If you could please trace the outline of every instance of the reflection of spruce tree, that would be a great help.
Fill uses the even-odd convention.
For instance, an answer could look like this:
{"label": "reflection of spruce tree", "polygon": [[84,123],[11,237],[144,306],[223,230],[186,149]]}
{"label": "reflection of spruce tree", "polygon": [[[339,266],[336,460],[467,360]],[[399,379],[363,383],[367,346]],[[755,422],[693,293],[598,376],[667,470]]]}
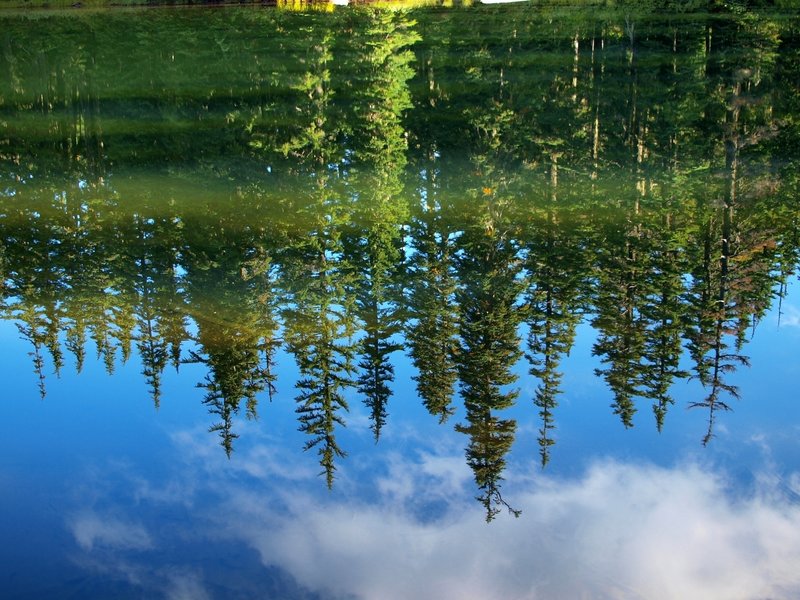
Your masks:
{"label": "reflection of spruce tree", "polygon": [[[728,377],[738,366],[750,364],[748,358],[740,353],[745,338],[742,325],[749,321],[748,316],[755,316],[748,300],[754,290],[753,283],[759,281],[748,273],[748,266],[760,261],[769,245],[753,248],[742,247],[743,232],[737,228],[735,199],[737,184],[734,170],[729,172],[726,201],[719,207],[709,206],[701,213],[704,220],[692,273],[692,282],[688,292],[688,300],[692,308],[691,319],[687,324],[687,338],[696,376],[708,391],[705,398],[690,405],[708,409],[708,427],[702,443],[707,444],[713,436],[713,429],[717,411],[732,409],[722,394],[735,398],[739,397],[738,388],[729,382]],[[768,302],[771,285],[766,288],[762,302]]]}
{"label": "reflection of spruce tree", "polygon": [[603,376],[614,397],[612,407],[626,428],[633,426],[633,416],[637,410],[633,399],[641,393],[643,355],[645,350],[646,326],[641,314],[641,303],[646,294],[641,284],[643,275],[649,269],[648,240],[643,225],[642,197],[646,194],[648,170],[646,162],[647,152],[648,111],[640,97],[639,47],[636,33],[637,21],[628,15],[626,19],[627,46],[625,65],[621,67],[627,84],[624,97],[620,99],[620,106],[625,109],[618,116],[623,134],[622,160],[630,170],[630,178],[635,179],[635,190],[620,190],[619,218],[614,214],[605,225],[606,231],[602,232],[609,243],[599,254],[597,268],[596,316],[592,322],[599,334],[592,351],[607,366],[594,370],[598,376]]}
{"label": "reflection of spruce tree", "polygon": [[304,449],[317,448],[328,486],[332,486],[335,470],[335,459],[344,455],[336,439],[336,427],[345,425],[341,411],[349,410],[344,393],[353,383],[350,377],[355,350],[350,339],[355,334],[351,273],[343,258],[341,227],[350,218],[335,186],[338,182],[331,167],[342,160],[336,140],[336,120],[329,120],[331,108],[331,83],[329,65],[331,58],[331,32],[310,30],[311,37],[306,64],[307,70],[296,84],[298,109],[306,123],[287,143],[286,148],[299,161],[296,166],[298,186],[288,208],[302,223],[297,236],[289,239],[281,261],[281,279],[287,291],[287,306],[283,313],[287,349],[295,358],[300,372],[296,409],[301,431],[309,436]]}
{"label": "reflection of spruce tree", "polygon": [[675,223],[678,210],[666,201],[662,206],[656,207],[649,226],[652,247],[648,250],[651,256],[650,274],[642,283],[645,293],[640,308],[641,318],[647,332],[644,343],[641,371],[641,394],[653,400],[653,408],[658,432],[662,429],[667,410],[675,402],[669,393],[673,381],[689,375],[678,366],[682,351],[683,282],[682,277],[685,270],[685,262],[682,256]]}
{"label": "reflection of spruce tree", "polygon": [[496,412],[512,406],[519,391],[506,389],[517,380],[511,369],[521,355],[517,330],[521,317],[516,304],[522,286],[518,279],[521,267],[517,247],[510,234],[507,216],[503,214],[508,205],[502,200],[491,196],[482,203],[485,210],[481,220],[475,219],[459,240],[460,252],[456,265],[459,284],[456,300],[460,308],[459,333],[461,342],[456,361],[462,396],[465,404],[467,424],[456,425],[456,429],[469,436],[466,457],[481,493],[478,499],[485,507],[487,520],[491,520],[504,506],[514,514],[518,514],[502,497],[500,490],[506,455],[514,441],[516,421],[512,419],[500,419]]}
{"label": "reflection of spruce tree", "polygon": [[64,362],[59,336],[64,318],[60,298],[64,291],[65,256],[59,240],[60,224],[42,216],[51,214],[49,204],[52,200],[51,190],[44,190],[21,197],[19,202],[1,209],[5,219],[16,225],[1,233],[0,242],[5,246],[4,255],[5,266],[4,292],[15,299],[3,308],[10,318],[20,321],[17,326],[21,336],[32,344],[33,348],[30,354],[38,381],[40,396],[45,396],[44,352],[49,352],[55,373],[59,374]]}
{"label": "reflection of spruce tree", "polygon": [[338,223],[328,227],[324,214],[320,214],[318,225],[310,238],[298,239],[285,258],[283,278],[290,294],[290,306],[284,311],[285,337],[288,351],[295,356],[301,376],[296,385],[299,391],[296,399],[300,430],[310,436],[305,445],[306,450],[317,447],[328,486],[332,485],[335,469],[335,458],[345,456],[336,439],[336,426],[345,424],[341,412],[349,409],[343,392],[354,384],[350,377],[355,349],[349,339],[355,334],[352,299],[348,289],[349,277],[342,260]]}
{"label": "reflection of spruce tree", "polygon": [[137,323],[136,346],[142,362],[142,372],[150,389],[154,404],[158,408],[160,400],[160,385],[162,373],[170,359],[176,368],[179,364],[181,343],[188,335],[185,329],[184,315],[179,311],[179,296],[176,270],[177,258],[174,253],[178,243],[178,221],[167,216],[147,219],[135,218],[136,243],[131,244],[140,252],[134,257],[135,271],[130,278],[134,287],[132,291],[136,301],[135,312]]}
{"label": "reflection of spruce tree", "polygon": [[464,231],[459,239],[456,267],[460,346],[456,359],[460,388],[466,411],[467,424],[458,424],[455,429],[469,436],[466,455],[480,493],[478,499],[485,508],[487,520],[491,520],[505,507],[513,514],[519,514],[502,497],[500,488],[506,463],[505,457],[514,441],[516,420],[499,418],[498,412],[512,406],[519,391],[507,388],[517,380],[511,370],[521,355],[518,331],[521,315],[517,304],[523,285],[520,280],[522,266],[519,253],[517,216],[514,212],[513,191],[518,184],[516,168],[520,162],[518,126],[520,119],[514,111],[514,100],[506,78],[506,56],[498,57],[482,48],[476,51],[472,65],[468,70],[468,78],[478,91],[479,101],[469,105],[464,112],[474,144],[470,157],[475,186],[464,200]]}
{"label": "reflection of spruce tree", "polygon": [[[730,406],[721,398],[723,391],[738,399],[738,388],[726,381],[726,374],[736,369],[737,364],[747,364],[747,358],[731,350],[725,337],[736,333],[736,329],[731,323],[733,316],[730,303],[728,284],[729,245],[724,235],[730,233],[730,219],[723,216],[724,224],[720,227],[718,215],[711,214],[704,215],[706,221],[701,232],[701,254],[692,272],[692,283],[689,290],[689,301],[692,307],[692,321],[688,324],[687,331],[689,351],[695,363],[695,371],[702,385],[710,390],[702,401],[693,402],[690,406],[707,408],[709,414],[707,431],[702,443],[707,444],[713,436],[713,428],[717,410],[730,410]],[[723,254],[717,258],[715,250],[721,236],[723,240]],[[729,216],[729,208],[723,208],[722,212]]]}
{"label": "reflection of spruce tree", "polygon": [[[159,361],[164,361],[163,365],[159,364],[159,369],[165,367],[168,361],[177,372],[181,361],[181,346],[189,337],[186,327],[187,313],[186,303],[177,269],[180,259],[176,253],[181,244],[182,232],[182,222],[175,214],[153,219],[150,244],[152,249],[148,257],[147,267],[149,268],[153,299],[153,305],[155,321],[153,325],[158,336]],[[139,325],[141,329],[143,315],[137,311],[137,315],[140,319]],[[145,301],[141,293],[138,297],[141,303]]]}
{"label": "reflection of spruce tree", "polygon": [[691,317],[687,317],[687,326],[688,348],[695,364],[694,369],[699,380],[705,386],[711,385],[711,391],[704,401],[694,402],[691,406],[706,406],[709,410],[709,420],[707,433],[703,440],[705,445],[712,437],[716,409],[728,410],[729,406],[718,399],[723,389],[735,397],[738,395],[736,388],[722,381],[721,376],[723,372],[730,371],[732,367],[722,365],[721,360],[727,362],[734,357],[726,353],[727,345],[724,340],[724,334],[733,332],[726,324],[727,283],[719,268],[724,259],[717,261],[714,255],[715,243],[718,239],[716,214],[703,214],[704,223],[700,233],[701,249],[699,260],[693,261],[692,282],[688,292],[689,303],[692,308]]}
{"label": "reflection of spruce tree", "polygon": [[80,312],[72,313],[67,308],[66,312],[72,317],[66,322],[65,341],[65,348],[75,357],[76,372],[81,373],[84,364],[86,353],[86,324],[84,315]]}
{"label": "reflection of spruce tree", "polygon": [[464,31],[456,32],[457,21],[437,21],[421,18],[418,27],[422,33],[420,42],[414,47],[417,58],[417,78],[413,81],[421,85],[414,92],[415,107],[408,116],[410,138],[415,150],[410,155],[412,170],[419,178],[417,185],[418,196],[411,207],[409,237],[413,251],[408,258],[405,338],[408,353],[417,372],[415,377],[417,393],[430,413],[444,423],[455,411],[452,401],[457,374],[454,358],[458,350],[457,331],[458,312],[454,300],[455,286],[453,258],[455,251],[454,239],[459,229],[452,221],[456,212],[450,203],[448,174],[453,174],[454,189],[461,189],[464,175],[468,174],[458,162],[442,159],[442,146],[449,149],[464,142],[463,130],[453,125],[463,122],[460,114],[457,118],[443,119],[443,115],[455,114],[456,107],[448,102],[458,98],[458,94],[451,94],[448,85],[462,55],[453,49],[453,45],[463,38]]}
{"label": "reflection of spruce tree", "polygon": [[[469,436],[466,455],[480,493],[477,498],[485,508],[487,521],[493,519],[504,507],[514,514],[519,514],[503,499],[500,489],[506,463],[505,458],[515,439],[516,420],[500,418],[498,412],[511,406],[519,394],[517,390],[507,388],[517,380],[511,370],[521,355],[518,328],[521,318],[517,302],[523,286],[520,280],[521,266],[515,221],[513,191],[517,184],[520,137],[517,130],[521,120],[515,112],[513,90],[509,88],[506,69],[513,58],[498,47],[487,49],[482,41],[470,54],[465,75],[477,97],[460,110],[469,127],[467,138],[475,144],[470,147],[471,191],[456,210],[462,211],[463,232],[459,239],[455,270],[458,286],[455,297],[459,312],[458,328],[460,345],[455,358],[461,393],[465,406],[467,423],[457,425],[455,429]],[[458,187],[463,189],[465,181],[459,181]]]}
{"label": "reflection of spruce tree", "polygon": [[[800,46],[797,42],[798,36],[796,27],[795,32],[789,39],[782,43],[776,66],[776,73],[772,105],[775,113],[783,116],[783,125],[778,135],[770,142],[774,156],[784,156],[783,167],[777,170],[775,177],[780,184],[777,193],[766,195],[771,201],[765,215],[773,224],[778,223],[784,224],[778,237],[780,241],[777,247],[779,267],[782,282],[779,291],[779,320],[781,316],[782,302],[786,294],[788,278],[800,268],[800,215],[796,210],[796,204],[789,199],[800,197],[800,83],[796,75],[800,70]],[[770,188],[774,189],[776,181]]]}
{"label": "reflection of spruce tree", "polygon": [[46,321],[41,315],[37,313],[32,303],[27,303],[23,305],[23,310],[15,315],[18,320],[16,325],[22,339],[28,340],[32,346],[32,350],[29,353],[33,363],[34,372],[37,378],[37,385],[40,396],[43,400],[46,395],[46,380],[44,372],[44,360],[43,351],[46,326]]}
{"label": "reflection of spruce tree", "polygon": [[[364,331],[359,350],[361,357],[358,365],[361,371],[357,381],[359,392],[364,395],[364,402],[369,409],[372,423],[371,427],[376,441],[379,437],[387,415],[386,406],[391,395],[390,385],[394,378],[394,370],[389,356],[403,346],[392,339],[401,329],[398,308],[394,299],[398,297],[396,277],[392,277],[400,263],[399,228],[393,221],[374,224],[366,234],[365,244],[361,255],[352,255],[359,275],[356,310]],[[362,263],[358,258],[365,259]]]}
{"label": "reflection of spruce tree", "polygon": [[414,56],[407,48],[417,39],[407,12],[365,9],[354,12],[352,43],[348,47],[361,84],[353,93],[353,181],[358,194],[353,219],[357,227],[345,240],[346,253],[357,276],[356,312],[365,332],[360,345],[358,389],[370,411],[374,436],[378,439],[387,414],[386,406],[391,395],[390,385],[395,376],[389,355],[403,347],[393,337],[400,332],[400,317],[397,304],[401,287],[398,277],[402,254],[401,224],[407,220],[407,207],[403,198],[400,176],[405,166],[407,145],[401,121],[402,113],[411,106],[407,82],[414,73],[409,64]]}
{"label": "reflection of spruce tree", "polygon": [[[749,359],[741,353],[749,323],[762,315],[769,303],[773,280],[768,274],[771,270],[770,258],[774,254],[775,242],[747,226],[747,218],[742,219],[740,191],[746,186],[745,176],[754,174],[757,150],[750,148],[750,165],[742,165],[742,151],[749,146],[757,146],[775,133],[772,112],[759,107],[752,95],[756,92],[752,79],[767,75],[774,61],[777,39],[774,34],[758,37],[754,48],[747,29],[728,28],[721,35],[732,35],[736,44],[743,46],[739,60],[748,59],[747,67],[729,63],[728,55],[711,53],[709,57],[709,70],[712,75],[720,74],[720,82],[712,78],[709,82],[717,87],[711,98],[720,98],[725,104],[721,126],[724,155],[724,186],[717,190],[722,199],[703,204],[700,252],[696,254],[688,298],[697,317],[687,327],[690,353],[694,361],[696,375],[708,392],[705,398],[690,405],[708,409],[708,427],[702,443],[706,444],[712,439],[716,413],[720,410],[730,410],[730,405],[723,399],[725,394],[735,399],[739,397],[738,388],[729,381],[729,376],[739,365],[749,365]],[[754,202],[753,197],[746,199],[746,205]]]}
{"label": "reflection of spruce tree", "polygon": [[199,332],[197,340],[202,350],[202,354],[190,351],[190,361],[203,363],[210,370],[203,383],[198,384],[206,393],[203,403],[208,407],[209,413],[216,416],[218,421],[210,426],[209,431],[218,433],[221,444],[229,457],[233,449],[233,442],[238,436],[233,430],[233,418],[239,412],[242,399],[245,403],[247,419],[257,418],[257,394],[266,389],[272,390],[274,379],[273,373],[264,361],[262,353],[267,343],[274,335],[274,331],[259,330],[260,312],[264,307],[230,306],[212,309],[213,301],[206,303],[201,301],[192,306],[195,311],[211,310],[211,315],[194,312]]}
{"label": "reflection of spruce tree", "polygon": [[167,362],[167,344],[159,335],[154,308],[154,299],[152,295],[152,291],[145,288],[138,314],[138,325],[137,346],[142,364],[142,372],[149,387],[152,399],[156,408],[160,407],[161,385],[161,377]]}
{"label": "reflection of spruce tree", "polygon": [[529,373],[539,380],[533,403],[538,407],[541,420],[538,439],[542,467],[549,461],[550,448],[554,443],[551,432],[555,429],[553,413],[558,404],[562,374],[559,367],[563,356],[569,354],[581,313],[581,290],[588,280],[586,255],[580,240],[580,227],[570,219],[566,210],[558,207],[558,179],[557,162],[551,162],[549,196],[542,207],[531,207],[531,230],[527,233],[527,268],[529,275],[526,317],[528,327],[527,358],[531,365]]}
{"label": "reflection of spruce tree", "polygon": [[3,314],[7,309],[6,301],[8,296],[7,275],[7,263],[5,246],[1,238],[0,240],[0,314]]}
{"label": "reflection of spruce tree", "polygon": [[[268,248],[258,239],[270,239],[271,235],[265,232],[263,225],[252,223],[244,209],[239,215],[220,216],[216,225],[205,222],[201,225],[186,221],[186,246],[182,253],[185,261],[187,294],[198,331],[197,340],[201,352],[191,352],[191,362],[200,362],[208,367],[209,373],[205,381],[198,385],[206,390],[204,402],[219,421],[211,426],[210,431],[217,431],[227,454],[231,454],[233,441],[237,436],[232,430],[232,418],[239,412],[241,401],[245,401],[247,418],[257,417],[257,393],[272,387],[274,374],[265,358],[270,361],[276,340],[276,322],[272,314],[272,281]],[[237,198],[245,207],[248,199]],[[242,219],[252,224],[244,226],[238,219]]]}
{"label": "reflection of spruce tree", "polygon": [[343,392],[354,384],[349,376],[352,370],[353,347],[347,338],[353,334],[353,322],[348,313],[353,307],[334,305],[335,297],[339,295],[340,278],[334,267],[324,260],[316,266],[319,270],[307,289],[297,289],[294,294],[295,309],[288,310],[285,315],[287,348],[296,358],[301,376],[295,387],[299,388],[297,413],[300,423],[300,430],[310,436],[305,445],[306,450],[317,447],[328,486],[332,486],[335,469],[335,458],[345,456],[336,439],[336,427],[345,425],[341,412],[349,410]]}
{"label": "reflection of spruce tree", "polygon": [[641,365],[645,341],[645,327],[638,310],[641,294],[641,281],[647,267],[643,262],[641,246],[641,229],[638,223],[639,217],[638,196],[625,222],[620,224],[608,222],[606,235],[607,247],[603,248],[599,257],[595,304],[596,315],[592,323],[599,333],[592,352],[607,366],[596,370],[597,376],[603,376],[614,396],[612,407],[626,428],[633,426],[633,416],[636,411],[634,399],[640,393]]}
{"label": "reflection of spruce tree", "polygon": [[[64,204],[66,237],[65,243],[70,259],[70,269],[65,275],[65,283],[71,290],[65,301],[65,312],[74,316],[75,336],[68,330],[67,338],[75,340],[74,349],[86,331],[95,344],[97,357],[102,360],[108,373],[113,373],[117,356],[117,344],[114,338],[122,341],[123,347],[129,337],[132,320],[124,318],[116,323],[117,318],[123,311],[118,310],[119,298],[108,291],[120,292],[120,283],[126,272],[122,266],[127,256],[119,252],[120,245],[128,247],[128,239],[118,239],[118,226],[115,205],[118,200],[107,184],[103,183],[67,191]],[[79,350],[75,361],[83,363]]]}
{"label": "reflection of spruce tree", "polygon": [[413,211],[410,232],[414,252],[409,260],[408,293],[407,311],[410,321],[406,329],[406,338],[409,354],[418,373],[415,377],[418,393],[429,412],[443,422],[454,413],[452,398],[457,375],[454,359],[458,350],[457,333],[458,314],[454,301],[455,281],[453,274],[453,239],[455,232],[445,219],[434,160],[432,156],[425,170],[425,187],[420,205]]}
{"label": "reflection of spruce tree", "polygon": [[263,332],[252,328],[256,319],[248,306],[232,306],[213,308],[215,301],[194,298],[192,306],[199,333],[197,340],[203,353],[190,352],[190,361],[203,363],[209,370],[206,381],[197,385],[207,391],[203,401],[208,407],[211,414],[216,415],[219,421],[211,426],[209,431],[219,433],[221,443],[227,454],[231,453],[233,440],[239,436],[232,431],[232,418],[239,412],[241,401],[245,401],[247,418],[257,417],[257,394],[272,385],[270,373],[262,360],[263,339],[269,337],[273,332]]}

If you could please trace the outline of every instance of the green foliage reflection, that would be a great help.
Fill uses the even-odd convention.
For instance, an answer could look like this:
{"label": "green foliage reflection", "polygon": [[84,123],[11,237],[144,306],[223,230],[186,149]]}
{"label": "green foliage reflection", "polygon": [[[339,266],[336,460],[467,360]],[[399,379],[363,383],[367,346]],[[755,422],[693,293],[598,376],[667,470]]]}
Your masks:
{"label": "green foliage reflection", "polygon": [[598,368],[623,427],[633,427],[643,401],[652,409],[658,431],[667,424],[674,382],[695,376],[706,392],[688,402],[709,420],[704,444],[712,439],[715,420],[739,395],[731,375],[744,364],[750,332],[794,274],[799,258],[800,32],[796,19],[754,19],[750,14],[654,17],[646,11],[590,15],[540,12],[520,6],[488,11],[383,11],[368,7],[334,14],[245,11],[182,12],[41,18],[34,29],[24,17],[0,20],[0,308],[27,342],[41,397],[50,367],[58,374],[70,358],[80,371],[91,345],[109,372],[135,352],[155,406],[165,401],[161,381],[166,367],[191,362],[204,366],[203,399],[226,454],[234,451],[239,414],[255,420],[262,400],[279,398],[276,360],[293,360],[299,373],[292,399],[307,451],[314,449],[329,486],[345,451],[337,437],[354,398],[366,405],[376,442],[386,426],[393,399],[396,358],[404,348],[412,362],[418,398],[440,423],[454,415],[488,520],[511,506],[501,494],[504,470],[518,427],[507,411],[522,399],[539,416],[538,447],[542,466],[553,458],[560,400],[570,393],[561,369],[582,320],[595,327]]}

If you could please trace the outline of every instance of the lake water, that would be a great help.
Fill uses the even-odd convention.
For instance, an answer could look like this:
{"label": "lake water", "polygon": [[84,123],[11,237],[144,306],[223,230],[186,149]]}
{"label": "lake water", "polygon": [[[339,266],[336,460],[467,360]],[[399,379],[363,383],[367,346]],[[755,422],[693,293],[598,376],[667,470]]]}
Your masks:
{"label": "lake water", "polygon": [[800,594],[800,360],[800,18],[740,12],[705,14],[539,8],[517,5],[463,8],[297,10],[249,8],[0,13],[0,352],[5,410],[0,439],[0,591],[3,598],[309,598],[419,599],[558,598],[797,598]]}

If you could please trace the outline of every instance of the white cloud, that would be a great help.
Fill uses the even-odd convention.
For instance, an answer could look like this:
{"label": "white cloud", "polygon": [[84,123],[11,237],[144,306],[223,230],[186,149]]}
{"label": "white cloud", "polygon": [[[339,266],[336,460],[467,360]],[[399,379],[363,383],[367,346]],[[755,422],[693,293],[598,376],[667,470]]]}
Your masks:
{"label": "white cloud", "polygon": [[200,576],[195,573],[171,573],[168,577],[168,582],[165,594],[167,600],[207,600],[211,598],[203,585]]}
{"label": "white cloud", "polygon": [[800,327],[800,309],[796,306],[784,303],[781,308],[780,323],[780,327]]}
{"label": "white cloud", "polygon": [[800,473],[793,473],[785,484],[786,485],[794,499],[795,503],[800,503]]}
{"label": "white cloud", "polygon": [[[735,599],[800,597],[800,535],[800,508],[781,495],[762,491],[744,499],[733,496],[723,479],[695,465],[672,469],[611,463],[594,465],[582,478],[566,482],[543,478],[527,492],[514,494],[516,507],[524,510],[521,519],[504,518],[486,526],[480,509],[470,500],[452,500],[445,515],[432,522],[419,519],[391,497],[373,505],[294,498],[288,515],[271,512],[265,504],[233,495],[230,514],[238,514],[238,523],[229,526],[260,553],[263,563],[284,568],[303,585],[338,596],[354,595],[359,598],[464,600],[501,597],[520,599],[559,598]],[[404,498],[411,494],[425,496],[428,492],[413,482],[405,477],[395,491]]]}
{"label": "white cloud", "polygon": [[[203,583],[214,578],[201,561],[186,565],[173,545],[165,571],[154,572],[150,556],[153,545],[147,531],[158,531],[164,502],[184,507],[188,519],[170,522],[170,538],[184,544],[228,548],[240,544],[256,550],[264,566],[280,568],[303,587],[332,598],[456,600],[503,598],[526,600],[573,598],[670,600],[675,599],[746,600],[765,598],[788,600],[800,597],[800,474],[777,475],[766,455],[767,468],[756,473],[749,493],[709,467],[686,463],[671,468],[609,461],[595,463],[580,477],[558,478],[537,469],[523,475],[509,468],[503,496],[523,514],[518,520],[504,514],[486,525],[482,508],[474,499],[474,483],[461,451],[442,441],[429,451],[376,453],[373,460],[350,465],[348,478],[359,485],[338,485],[329,493],[313,470],[297,467],[307,462],[303,456],[259,442],[235,457],[244,465],[210,468],[204,448],[179,437],[181,478],[171,477],[175,487],[185,480],[185,492],[159,495],[150,512],[135,504],[127,508],[137,517],[125,518],[119,506],[104,511],[114,518],[86,511],[69,522],[78,545],[91,557],[102,556],[104,565],[120,557],[137,567],[168,599],[211,598]],[[128,478],[130,488],[142,490],[141,480]],[[213,589],[224,589],[225,583],[215,580]],[[164,483],[154,482],[148,489],[162,489]],[[360,495],[371,489],[369,500]]]}
{"label": "white cloud", "polygon": [[[397,451],[388,454],[386,475],[376,477],[375,486],[387,503],[404,504],[418,500],[429,502],[438,501],[452,502],[452,498],[463,497],[472,482],[472,474],[462,455],[451,455],[432,452],[418,452],[416,459],[413,463]],[[419,492],[424,487],[424,493]]]}
{"label": "white cloud", "polygon": [[139,475],[130,475],[129,479],[133,488],[130,498],[136,503],[147,501],[159,504],[182,504],[190,507],[194,497],[195,483],[187,478],[174,479],[163,482],[155,483]]}
{"label": "white cloud", "polygon": [[276,477],[288,480],[300,480],[313,478],[319,469],[313,470],[310,465],[301,466],[295,463],[293,449],[288,449],[275,444],[270,445],[264,444],[256,444],[232,461],[229,467],[244,472],[253,477],[261,479],[271,479]]}
{"label": "white cloud", "polygon": [[152,541],[144,527],[138,524],[125,522],[116,518],[108,516],[101,516],[91,512],[83,512],[73,517],[69,522],[69,526],[79,546],[87,552],[98,546],[109,549],[140,550],[152,548]]}

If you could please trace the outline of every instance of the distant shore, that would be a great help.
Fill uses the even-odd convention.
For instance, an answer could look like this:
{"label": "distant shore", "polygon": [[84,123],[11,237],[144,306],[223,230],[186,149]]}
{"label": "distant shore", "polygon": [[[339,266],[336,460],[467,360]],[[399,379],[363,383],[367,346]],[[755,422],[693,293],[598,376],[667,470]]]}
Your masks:
{"label": "distant shore", "polygon": [[410,8],[428,6],[454,7],[509,2],[525,2],[538,7],[554,7],[597,8],[645,10],[652,9],[685,12],[710,10],[719,11],[733,11],[768,9],[786,10],[800,9],[800,0],[595,0],[6,0],[0,3],[0,14],[4,10],[39,9],[76,10],[94,8],[166,7],[281,6],[296,8],[300,7],[329,6],[340,4],[375,5]]}

